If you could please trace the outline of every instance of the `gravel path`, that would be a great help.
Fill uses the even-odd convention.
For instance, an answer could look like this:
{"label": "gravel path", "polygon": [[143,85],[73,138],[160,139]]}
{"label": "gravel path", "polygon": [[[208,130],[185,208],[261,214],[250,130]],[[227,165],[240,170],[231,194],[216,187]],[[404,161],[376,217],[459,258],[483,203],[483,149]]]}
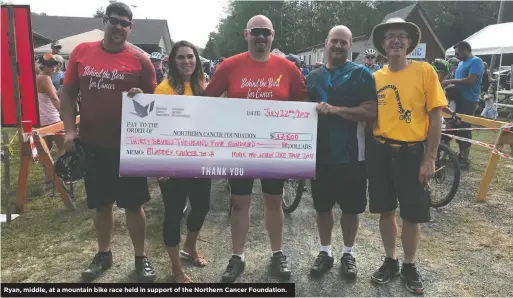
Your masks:
{"label": "gravel path", "polygon": [[[422,241],[418,255],[419,268],[424,277],[426,286],[426,296],[509,296],[513,291],[513,207],[511,194],[492,186],[487,203],[476,203],[475,197],[480,176],[467,173],[454,200],[447,208],[433,211],[433,220],[422,227]],[[359,274],[355,282],[344,281],[339,273],[342,239],[341,230],[338,226],[334,229],[333,244],[336,260],[334,268],[320,279],[312,279],[309,275],[309,268],[318,252],[319,245],[311,196],[307,191],[297,211],[285,219],[284,250],[290,259],[297,296],[410,296],[399,279],[384,286],[376,286],[370,283],[370,275],[382,264],[383,252],[378,227],[378,216],[367,213],[363,215],[355,249]],[[66,231],[46,240],[40,250],[18,255],[18,260],[9,262],[9,266],[2,267],[2,279],[6,282],[78,282],[81,270],[89,263],[96,249],[91,213],[86,210],[82,200],[77,213],[60,215],[73,224],[67,227]],[[214,181],[212,189],[212,206],[202,231],[199,247],[209,263],[204,269],[186,265],[188,274],[195,282],[218,282],[230,256],[231,246],[230,229],[227,211],[229,203],[224,181]],[[262,197],[258,193],[253,202],[251,224],[246,253],[247,262],[246,269],[237,282],[253,282],[272,283],[277,281],[268,275],[270,252],[268,237],[264,228]],[[163,219],[163,205],[160,199],[160,191],[153,180],[153,200],[146,205],[149,224],[147,247],[148,255],[158,271],[158,282],[169,282],[170,265],[162,243],[161,226]],[[130,240],[124,226],[124,216],[122,210],[117,210],[115,234],[112,247],[115,265],[97,282],[131,282],[133,275],[133,254]],[[336,211],[336,217],[340,219],[340,210]],[[399,257],[403,251],[399,246]]]}

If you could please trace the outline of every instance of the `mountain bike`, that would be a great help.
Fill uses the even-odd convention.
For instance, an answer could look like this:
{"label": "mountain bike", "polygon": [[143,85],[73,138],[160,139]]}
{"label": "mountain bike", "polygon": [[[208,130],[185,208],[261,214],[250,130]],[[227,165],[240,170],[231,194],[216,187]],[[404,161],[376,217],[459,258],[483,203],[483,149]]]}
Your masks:
{"label": "mountain bike", "polygon": [[450,203],[454,197],[458,189],[460,180],[460,167],[457,154],[450,147],[447,143],[441,142],[438,148],[437,156],[435,162],[435,173],[433,177],[426,187],[430,198],[431,207],[436,208],[444,207]]}
{"label": "mountain bike", "polygon": [[[460,168],[457,154],[450,147],[447,143],[441,142],[438,148],[437,155],[435,162],[435,173],[432,179],[426,188],[429,194],[431,207],[436,208],[440,208],[446,206],[451,202],[458,190],[460,179]],[[285,213],[290,214],[297,208],[300,202],[306,186],[305,180],[298,180],[288,179],[285,184],[283,202],[283,209]]]}

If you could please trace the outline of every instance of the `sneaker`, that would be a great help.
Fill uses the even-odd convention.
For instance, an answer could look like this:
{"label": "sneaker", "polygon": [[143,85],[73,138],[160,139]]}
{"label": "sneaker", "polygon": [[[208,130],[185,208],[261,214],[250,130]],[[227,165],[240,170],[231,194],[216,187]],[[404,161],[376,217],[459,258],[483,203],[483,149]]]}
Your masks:
{"label": "sneaker", "polygon": [[334,258],[330,256],[329,256],[327,252],[321,251],[318,255],[314,262],[314,263],[310,270],[310,274],[313,276],[318,277],[322,275],[332,268],[334,262]]}
{"label": "sneaker", "polygon": [[243,262],[239,256],[232,255],[232,256],[226,269],[222,276],[222,282],[233,283],[238,277],[244,270],[245,266],[245,262]]}
{"label": "sneaker", "polygon": [[462,159],[459,164],[460,165],[460,169],[464,170],[468,170],[469,168],[469,161],[466,159]]}
{"label": "sneaker", "polygon": [[458,158],[459,164],[460,169],[464,170],[468,170],[469,168],[469,161],[468,159],[463,157],[463,155],[459,154],[458,154]]}
{"label": "sneaker", "polygon": [[393,277],[397,277],[399,274],[399,261],[388,257],[386,257],[381,267],[372,275],[371,280],[376,283],[379,284],[385,284],[389,282]]}
{"label": "sneaker", "polygon": [[357,266],[356,268],[356,263],[355,259],[353,255],[349,253],[344,253],[341,259],[341,273],[347,278],[353,279],[356,278],[358,271]]}
{"label": "sneaker", "polygon": [[142,257],[140,258],[136,258],[135,262],[136,274],[139,282],[144,283],[152,283],[155,281],[156,277],[156,273],[152,266],[151,265],[147,257]]}
{"label": "sneaker", "polygon": [[93,259],[90,265],[82,273],[82,279],[87,282],[92,281],[102,275],[107,270],[111,267],[113,262],[112,254],[110,251],[107,253],[97,253]]}
{"label": "sneaker", "polygon": [[287,258],[283,253],[284,252],[279,252],[272,255],[271,260],[271,270],[272,274],[282,279],[290,279],[291,275],[291,271],[288,267],[288,263]]}
{"label": "sneaker", "polygon": [[408,291],[409,291],[416,294],[422,294],[424,290],[423,281],[421,276],[416,267],[414,263],[410,264],[403,263],[403,264],[400,275],[405,280],[406,284],[405,284]]}

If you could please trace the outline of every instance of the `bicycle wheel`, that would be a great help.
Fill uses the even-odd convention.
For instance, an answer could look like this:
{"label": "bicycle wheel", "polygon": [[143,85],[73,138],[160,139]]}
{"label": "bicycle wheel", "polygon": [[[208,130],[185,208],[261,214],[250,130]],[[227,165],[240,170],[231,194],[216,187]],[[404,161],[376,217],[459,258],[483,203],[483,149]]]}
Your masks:
{"label": "bicycle wheel", "polygon": [[444,207],[450,203],[454,197],[458,189],[460,180],[460,169],[458,159],[456,154],[450,147],[443,143],[440,143],[437,154],[437,158],[435,162],[435,173],[427,188],[430,198],[431,207],[436,208]]}
{"label": "bicycle wheel", "polygon": [[289,179],[285,181],[283,199],[282,204],[282,208],[285,213],[289,214],[296,210],[301,200],[302,196],[305,186],[305,180]]}

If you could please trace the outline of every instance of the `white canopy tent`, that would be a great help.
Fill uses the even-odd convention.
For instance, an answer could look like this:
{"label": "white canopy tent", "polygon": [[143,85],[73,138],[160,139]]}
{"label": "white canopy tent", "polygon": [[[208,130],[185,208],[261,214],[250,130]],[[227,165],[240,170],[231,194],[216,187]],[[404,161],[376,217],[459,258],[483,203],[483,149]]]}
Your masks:
{"label": "white canopy tent", "polygon": [[[91,31],[64,38],[59,40],[62,47],[60,54],[64,56],[68,56],[72,52],[75,47],[81,43],[86,42],[90,42],[102,40],[104,35],[104,32],[98,29],[96,29]],[[39,54],[51,52],[51,43],[34,49],[35,54]],[[143,50],[136,46],[132,44],[131,45],[149,57],[150,55]]]}
{"label": "white canopy tent", "polygon": [[[513,21],[508,23],[505,23],[490,25],[484,28],[465,39],[472,47],[472,53],[475,55],[485,55],[504,54],[513,53]],[[445,52],[446,56],[454,56],[455,51],[452,46]]]}
{"label": "white canopy tent", "polygon": [[[513,22],[509,22],[494,25],[490,25],[484,28],[465,39],[471,46],[473,55],[500,55],[499,69],[502,65],[503,54],[513,54]],[[454,56],[455,52],[454,48],[450,47],[445,53],[446,57]],[[495,103],[498,106],[505,106],[513,109],[512,105]],[[496,102],[498,99],[500,90],[497,88]],[[500,81],[500,71],[498,77],[498,81]]]}

